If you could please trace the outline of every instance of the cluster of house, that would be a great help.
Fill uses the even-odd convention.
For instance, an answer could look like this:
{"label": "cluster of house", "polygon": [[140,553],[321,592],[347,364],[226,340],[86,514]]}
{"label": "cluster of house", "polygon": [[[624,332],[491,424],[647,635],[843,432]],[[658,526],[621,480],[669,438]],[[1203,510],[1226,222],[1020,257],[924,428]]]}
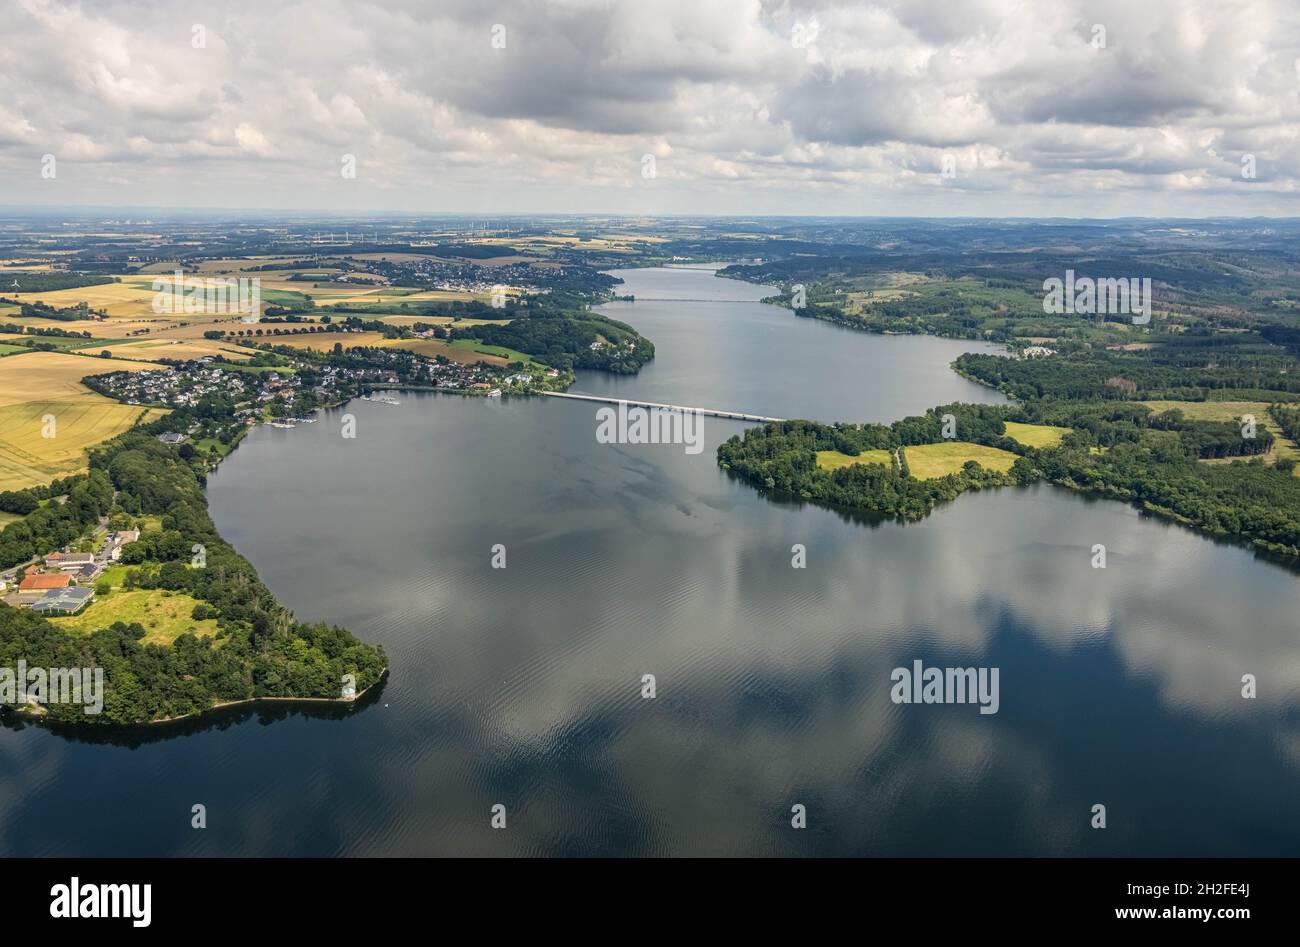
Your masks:
{"label": "cluster of house", "polygon": [[431,257],[426,259],[394,261],[371,261],[370,268],[386,275],[390,281],[405,285],[428,286],[439,289],[478,293],[492,292],[496,286],[506,285],[540,289],[557,277],[557,267],[539,267],[529,262],[519,261],[508,264],[481,265],[468,262],[455,262]]}
{"label": "cluster of house", "polygon": [[123,546],[139,539],[139,530],[131,529],[109,534],[96,552],[75,552],[63,550],[46,555],[43,568],[29,571],[17,586],[16,592],[18,603],[44,615],[76,615],[94,600],[93,584],[109,563],[119,561]]}
{"label": "cluster of house", "polygon": [[276,372],[259,376],[212,368],[212,357],[205,356],[179,370],[169,367],[153,371],[109,373],[98,378],[99,383],[115,396],[129,404],[158,404],[181,406],[196,404],[205,396],[211,394],[224,394],[236,402],[249,401],[249,412],[253,400],[270,401],[285,386],[295,387],[292,382],[281,378]]}
{"label": "cluster of house", "polygon": [[[269,371],[253,373],[229,370],[206,357],[175,368],[170,367],[154,371],[108,373],[96,378],[102,389],[129,404],[189,405],[210,394],[224,394],[235,404],[235,419],[251,426],[264,417],[267,407],[278,401],[290,406],[307,391],[317,404],[339,400],[338,394],[353,385],[423,385],[451,390],[497,391],[502,382],[500,371],[485,363],[467,363],[427,357],[395,348],[375,348],[365,352],[366,365],[315,364],[311,367],[315,382],[308,388],[298,373]],[[504,381],[508,388],[528,388],[534,383],[533,373],[514,373]],[[184,433],[168,433],[159,436],[163,442],[176,445],[187,440]],[[545,370],[547,381],[559,377],[558,369]]]}

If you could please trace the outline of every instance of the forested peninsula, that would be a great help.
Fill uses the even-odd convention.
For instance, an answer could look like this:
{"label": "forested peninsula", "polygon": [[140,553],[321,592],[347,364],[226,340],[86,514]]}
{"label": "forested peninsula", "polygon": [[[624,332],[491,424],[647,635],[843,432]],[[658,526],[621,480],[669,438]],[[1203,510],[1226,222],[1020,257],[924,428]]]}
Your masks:
{"label": "forested peninsula", "polygon": [[80,703],[50,703],[40,709],[48,722],[105,725],[139,724],[191,716],[225,703],[260,698],[340,698],[348,674],[358,695],[380,679],[388,665],[383,649],[363,643],[347,630],[321,623],[300,622],[277,601],[250,564],[219,536],[209,515],[204,491],[205,466],[196,454],[187,459],[155,437],[177,423],[168,418],[125,433],[91,452],[88,473],[55,484],[67,500],[47,503],[4,530],[1,546],[41,553],[77,537],[107,516],[147,517],[159,523],[130,545],[137,586],[188,595],[202,603],[205,617],[216,617],[215,635],[180,634],[168,647],[142,642],[147,630],[137,623],[118,622],[88,634],[61,626],[27,610],[0,605],[0,667],[14,667],[21,658],[29,668],[104,668],[103,710],[92,714]]}

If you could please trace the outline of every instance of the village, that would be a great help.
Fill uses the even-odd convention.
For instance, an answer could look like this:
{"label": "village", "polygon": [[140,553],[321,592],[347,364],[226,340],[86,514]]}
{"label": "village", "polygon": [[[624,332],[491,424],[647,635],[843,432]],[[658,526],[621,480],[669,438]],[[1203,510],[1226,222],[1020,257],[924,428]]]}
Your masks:
{"label": "village", "polygon": [[[244,365],[209,356],[175,367],[165,367],[152,371],[119,371],[93,377],[91,384],[98,390],[127,404],[177,408],[196,406],[205,399],[224,398],[233,403],[234,416],[251,426],[261,420],[300,416],[319,406],[338,403],[368,388],[397,385],[479,393],[500,392],[500,387],[523,389],[534,382],[533,374],[522,372],[506,373],[484,362],[469,364],[423,357],[402,350],[370,349],[360,352],[355,350],[342,358],[349,364],[335,364],[341,357],[332,355],[326,364],[302,360],[273,367]],[[559,375],[552,370],[548,379]]]}
{"label": "village", "polygon": [[75,551],[72,544],[45,556],[42,566],[19,567],[0,574],[0,596],[6,604],[16,607],[25,607],[45,616],[77,615],[95,600],[95,585],[106,569],[121,560],[123,547],[140,539],[140,529],[135,527],[113,531],[108,530],[106,522],[96,528],[93,538],[96,544],[94,551]]}

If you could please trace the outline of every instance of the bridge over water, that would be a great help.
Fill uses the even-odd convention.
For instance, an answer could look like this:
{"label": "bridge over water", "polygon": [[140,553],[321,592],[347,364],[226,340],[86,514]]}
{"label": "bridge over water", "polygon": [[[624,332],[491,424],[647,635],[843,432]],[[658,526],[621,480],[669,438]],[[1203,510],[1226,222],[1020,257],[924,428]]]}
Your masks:
{"label": "bridge over water", "polygon": [[615,405],[622,404],[678,412],[690,412],[702,415],[762,423],[785,421],[784,419],[728,410],[684,406],[609,397],[546,391],[537,393],[546,396],[611,404]]}

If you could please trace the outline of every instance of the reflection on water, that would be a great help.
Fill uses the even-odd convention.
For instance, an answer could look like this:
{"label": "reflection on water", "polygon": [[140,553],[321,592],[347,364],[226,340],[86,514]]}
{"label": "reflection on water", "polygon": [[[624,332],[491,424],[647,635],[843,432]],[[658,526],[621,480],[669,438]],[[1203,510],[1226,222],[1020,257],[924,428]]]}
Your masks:
{"label": "reflection on water", "polygon": [[[1133,855],[1300,854],[1297,615],[1300,585],[1289,571],[1124,507],[1043,486],[967,494],[920,523],[868,522],[833,510],[765,498],[716,467],[712,449],[743,424],[711,419],[703,455],[686,455],[679,445],[598,445],[593,405],[548,399],[479,399],[409,394],[399,408],[356,402],[357,439],[338,437],[340,410],[297,430],[257,429],[212,478],[210,497],[217,524],[299,617],[340,623],[385,646],[393,671],[369,706],[334,720],[297,712],[243,712],[172,739],[135,743],[69,742],[37,727],[0,731],[0,844],[6,854],[377,855],[484,854],[1048,854]],[[1001,710],[983,717],[974,706],[893,705],[889,671],[918,659],[931,666],[999,666]],[[889,340],[848,334],[859,373],[873,374]],[[921,410],[938,399],[919,389],[895,393],[889,417]],[[207,805],[209,829],[189,828],[190,805]],[[1242,674],[1259,675],[1259,699],[1240,698]],[[1088,828],[1092,804],[1107,805],[1109,828]],[[508,806],[508,830],[488,827],[494,803]],[[808,829],[789,828],[792,804],[808,806]],[[1091,546],[1106,543],[1108,569],[1091,569]],[[793,544],[807,547],[807,569],[790,568]],[[492,545],[508,549],[507,569],[490,568]],[[656,675],[657,698],[640,698],[642,675]]]}

